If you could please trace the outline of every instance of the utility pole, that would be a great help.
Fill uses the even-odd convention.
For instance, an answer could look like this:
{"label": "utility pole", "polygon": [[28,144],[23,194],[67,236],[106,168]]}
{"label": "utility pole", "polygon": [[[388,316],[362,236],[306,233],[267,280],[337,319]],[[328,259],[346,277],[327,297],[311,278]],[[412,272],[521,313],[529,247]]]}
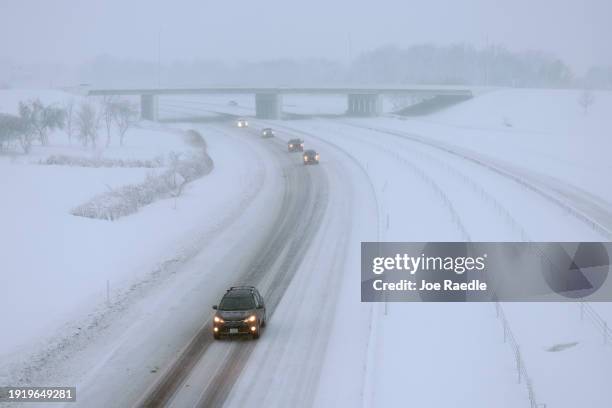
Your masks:
{"label": "utility pole", "polygon": [[489,73],[490,65],[489,67],[490,62],[489,57],[490,48],[489,43],[489,38],[488,33],[485,38],[485,56],[484,54],[485,60],[485,86],[489,86],[489,79],[490,71]]}
{"label": "utility pole", "polygon": [[158,33],[158,65],[157,69],[158,83],[158,88],[161,88],[161,28],[160,26]]}

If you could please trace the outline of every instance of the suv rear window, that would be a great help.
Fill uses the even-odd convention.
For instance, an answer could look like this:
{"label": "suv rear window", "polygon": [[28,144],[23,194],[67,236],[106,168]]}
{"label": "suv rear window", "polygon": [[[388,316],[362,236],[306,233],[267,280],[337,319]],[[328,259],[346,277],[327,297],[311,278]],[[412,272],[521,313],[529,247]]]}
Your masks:
{"label": "suv rear window", "polygon": [[230,311],[234,311],[250,309],[255,309],[255,303],[254,299],[252,295],[247,295],[243,296],[227,296],[223,297],[219,306],[219,310]]}

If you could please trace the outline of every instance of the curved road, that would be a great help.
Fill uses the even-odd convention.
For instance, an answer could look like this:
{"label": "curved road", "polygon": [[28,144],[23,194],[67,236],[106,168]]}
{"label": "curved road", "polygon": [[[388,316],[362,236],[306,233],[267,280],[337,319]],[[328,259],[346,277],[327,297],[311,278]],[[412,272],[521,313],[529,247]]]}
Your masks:
{"label": "curved road", "polygon": [[[270,324],[274,324],[275,310],[292,279],[312,241],[313,236],[319,228],[326,209],[328,196],[328,184],[326,173],[318,166],[306,167],[301,164],[298,156],[286,154],[286,145],[276,140],[266,140],[272,153],[282,166],[285,190],[277,219],[270,227],[264,239],[256,243],[253,259],[243,261],[244,267],[236,284],[246,284],[258,286],[265,299]],[[209,407],[222,405],[257,342],[233,341],[214,342],[211,333],[211,322],[210,317],[175,361],[141,400],[135,406],[155,407],[167,405],[197,363],[201,361],[207,361],[211,354],[214,358],[214,369],[205,370],[211,375],[205,381],[206,386],[199,398],[197,405]],[[250,129],[242,133],[249,133],[248,137],[258,136],[255,130]],[[218,299],[211,299],[211,304],[216,303]],[[226,130],[236,132],[235,128]]]}

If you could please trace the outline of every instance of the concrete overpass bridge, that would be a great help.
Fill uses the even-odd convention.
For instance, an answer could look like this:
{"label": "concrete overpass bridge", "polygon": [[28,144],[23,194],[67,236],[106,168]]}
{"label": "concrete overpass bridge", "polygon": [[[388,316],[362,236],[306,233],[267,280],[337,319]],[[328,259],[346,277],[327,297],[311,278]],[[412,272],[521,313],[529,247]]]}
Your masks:
{"label": "concrete overpass bridge", "polygon": [[149,120],[158,120],[158,97],[164,95],[209,95],[252,94],[255,98],[255,107],[256,117],[264,119],[277,119],[281,117],[283,95],[347,95],[347,115],[356,116],[379,116],[382,112],[382,95],[404,95],[424,97],[432,97],[441,96],[463,98],[469,98],[473,96],[472,89],[465,87],[446,86],[438,85],[416,85],[414,86],[390,86],[338,87],[217,87],[195,88],[152,88],[130,89],[93,89],[88,91],[88,95],[93,96],[127,95],[140,96],[141,106],[141,118]]}

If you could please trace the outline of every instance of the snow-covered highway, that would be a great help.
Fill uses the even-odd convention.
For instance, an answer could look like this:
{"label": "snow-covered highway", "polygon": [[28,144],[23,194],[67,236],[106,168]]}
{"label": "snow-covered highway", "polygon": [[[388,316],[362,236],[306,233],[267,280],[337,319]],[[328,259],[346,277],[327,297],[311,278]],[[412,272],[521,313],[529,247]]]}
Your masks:
{"label": "snow-covered highway", "polygon": [[[519,165],[510,151],[505,160],[482,155],[460,145],[440,142],[434,137],[405,132],[403,122],[391,120],[344,121],[315,119],[289,122],[255,122],[258,127],[270,126],[277,129],[280,138],[300,137],[322,154],[322,167],[332,181],[334,172],[342,184],[330,183],[330,209],[338,191],[347,196],[341,185],[362,185],[359,197],[370,197],[370,209],[354,208],[352,224],[358,226],[363,219],[377,220],[360,240],[538,240],[604,240],[609,237],[610,225],[606,203],[580,193],[580,189]],[[527,390],[515,382],[514,356],[499,336],[500,328],[493,309],[486,305],[432,306],[394,304],[384,308],[343,304],[340,295],[334,327],[355,313],[362,316],[354,322],[367,326],[370,332],[349,338],[367,340],[361,346],[347,347],[346,336],[354,330],[355,324],[335,328],[327,341],[327,354],[320,375],[319,387],[310,389],[311,400],[297,397],[308,374],[296,372],[295,367],[319,367],[316,362],[305,365],[301,346],[284,362],[279,362],[275,347],[255,348],[226,403],[230,406],[242,406],[248,400],[268,405],[329,406],[334,404],[376,406],[398,402],[393,391],[402,387],[407,371],[422,373],[433,369],[439,378],[418,375],[422,383],[411,395],[411,400],[422,406],[438,406],[464,400],[472,406],[516,406],[529,404]],[[591,376],[569,376],[560,370],[553,376],[546,367],[548,356],[530,351],[524,356],[539,403],[553,401],[557,407],[577,396],[570,387],[575,384],[589,394],[592,406],[604,406],[606,395],[600,382],[610,374],[604,365],[598,365],[601,351],[597,336],[584,327],[580,328],[574,316],[560,317],[567,313],[567,305],[507,305],[511,323],[518,327],[518,341],[528,349],[541,338],[561,344],[571,332],[583,347],[573,353],[590,367],[598,366]],[[410,345],[420,348],[425,356],[444,353],[450,361],[461,355],[472,357],[443,366],[447,378],[430,366],[430,358],[417,359],[393,354],[389,360],[383,350],[397,350]],[[203,377],[195,375],[175,401],[175,406],[184,406],[196,396],[202,406],[211,401],[192,388]],[[539,331],[525,332],[531,309],[550,315],[537,322]],[[444,382],[453,392],[432,395],[428,382]],[[435,345],[427,341],[432,338],[453,338],[453,343]],[[419,336],[406,327],[407,315],[418,328]],[[437,322],[435,333],[425,328],[432,319]],[[481,383],[488,377],[490,382],[476,389],[475,378]],[[210,362],[203,362],[199,372],[206,373]],[[281,349],[293,348],[284,337]],[[323,293],[332,297],[337,293],[328,287]],[[355,286],[351,295],[355,303],[359,290]],[[346,268],[347,273],[356,273],[358,265]],[[568,394],[554,391],[560,383]],[[479,333],[479,338],[470,338],[469,333]],[[356,371],[346,367],[357,362]],[[498,399],[502,393],[507,396],[505,402]],[[344,266],[352,264],[348,255]],[[360,241],[353,235],[354,247]],[[415,313],[424,320],[418,324]],[[565,333],[555,339],[554,333]],[[477,364],[472,358],[480,356]]]}
{"label": "snow-covered highway", "polygon": [[[45,350],[25,366],[28,381],[77,384],[77,407],[127,406],[290,406],[303,407],[356,406],[371,407],[397,405],[399,401],[421,406],[517,407],[531,404],[525,381],[517,383],[516,351],[506,343],[497,310],[490,304],[371,304],[360,302],[360,242],[365,241],[608,241],[612,227],[608,190],[600,188],[605,178],[598,172],[608,165],[572,158],[564,149],[546,151],[547,156],[563,156],[565,160],[538,167],[540,150],[522,140],[523,130],[493,129],[489,132],[511,133],[501,153],[495,150],[495,141],[474,136],[477,126],[440,123],[443,113],[428,120],[322,118],[276,121],[251,120],[249,104],[229,105],[225,102],[171,99],[159,107],[168,122],[143,124],[134,153],[149,143],[148,136],[172,149],[185,148],[173,137],[191,128],[203,135],[215,165],[213,173],[191,184],[181,196],[153,204],[125,220],[113,222],[107,252],[118,267],[112,281],[130,288],[124,297],[111,298],[109,304],[88,316],[97,323],[80,332],[80,319],[75,319],[58,347]],[[605,381],[612,376],[610,351],[595,328],[580,320],[579,306],[571,304],[503,304],[504,315],[521,350],[520,364],[529,374],[532,399],[549,406],[572,407],[585,401],[592,407],[605,407],[608,400]],[[239,284],[255,284],[265,296],[270,320],[258,341],[227,340],[213,341],[211,330],[212,307],[228,287]],[[303,166],[300,154],[287,153],[286,140],[297,137],[321,154],[320,166]],[[595,180],[579,185],[563,178],[568,161]],[[155,253],[137,248],[121,252],[130,241],[144,240]],[[242,114],[249,116],[250,128],[237,129],[233,119]],[[592,307],[609,320],[610,304],[596,304]],[[273,127],[277,137],[261,139],[260,130]],[[471,103],[475,112],[486,112],[478,98]],[[58,208],[62,210],[75,199],[67,194]],[[25,190],[13,187],[16,203]],[[142,172],[130,170],[130,178],[142,177]],[[106,225],[88,223],[92,231]],[[92,289],[83,285],[84,293],[98,294]],[[74,301],[66,295],[66,308]],[[24,162],[19,172],[32,166]],[[125,283],[120,274],[132,278]],[[0,372],[8,378],[14,372]]]}

